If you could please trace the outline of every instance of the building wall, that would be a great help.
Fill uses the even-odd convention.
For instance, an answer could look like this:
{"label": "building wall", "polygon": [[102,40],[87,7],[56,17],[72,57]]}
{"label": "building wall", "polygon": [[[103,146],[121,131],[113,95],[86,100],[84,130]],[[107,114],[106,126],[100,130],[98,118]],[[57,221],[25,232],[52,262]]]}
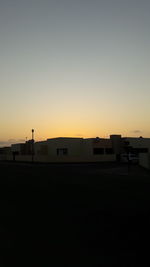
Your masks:
{"label": "building wall", "polygon": [[48,155],[48,146],[47,141],[43,141],[39,142],[36,142],[34,145],[34,149],[35,155]]}
{"label": "building wall", "polygon": [[135,148],[148,148],[148,149],[150,153],[150,138],[133,138],[130,137],[126,138],[126,141],[128,141],[130,146],[134,147]]}
{"label": "building wall", "polygon": [[[52,139],[48,139],[47,141],[37,142],[34,145],[34,149],[35,153],[34,157],[34,161],[41,162],[96,162],[113,161],[117,160],[115,154],[107,154],[105,153],[105,149],[110,148],[112,148],[112,144],[111,140],[102,139],[98,140],[93,139],[73,138],[56,138]],[[96,154],[97,155],[94,155],[93,150],[95,148],[104,148],[104,154],[100,155]],[[62,149],[67,149],[67,153],[63,155],[61,152],[59,155],[58,150],[64,150]],[[26,161],[27,159],[31,162],[31,157],[26,157]],[[20,156],[16,156],[16,160],[20,160]]]}
{"label": "building wall", "polygon": [[2,154],[4,155],[0,155],[0,161],[12,161],[13,160],[13,156],[10,154]]}
{"label": "building wall", "polygon": [[48,139],[47,141],[48,149],[48,155],[54,157],[52,156],[57,156],[57,153],[58,149],[67,149],[68,153],[68,156],[78,156],[82,153],[82,149],[83,139],[81,138],[56,138],[52,139]]}
{"label": "building wall", "polygon": [[[121,135],[112,135],[110,139],[94,138],[82,139],[84,138],[59,138],[47,139],[46,141],[38,142],[34,143],[34,161],[40,162],[91,162],[112,161],[116,161],[118,154],[124,153],[125,146],[129,146],[135,148],[148,148],[150,153],[150,138],[121,138]],[[31,152],[32,148],[32,144],[29,140],[28,143],[20,144],[16,144],[12,145],[11,150],[7,148],[8,149],[2,148],[0,155],[0,160],[32,161],[32,154]],[[15,158],[13,152],[18,152],[16,151],[20,152],[15,154]],[[9,156],[5,155],[7,150],[7,155]]]}
{"label": "building wall", "polygon": [[9,155],[11,152],[11,147],[1,147],[0,150],[0,155]]}
{"label": "building wall", "polygon": [[113,150],[112,143],[113,142],[109,139],[93,138],[89,138],[91,139],[84,139],[83,144],[82,154],[84,155],[93,156],[97,156],[99,155],[94,155],[94,150],[97,149],[103,149],[104,152],[101,154],[105,155],[109,153],[107,152],[108,148]]}
{"label": "building wall", "polygon": [[121,135],[110,135],[110,141],[111,139],[113,149],[115,154],[118,155],[122,153],[122,148],[123,144],[122,146],[122,140]]}
{"label": "building wall", "polygon": [[30,140],[25,143],[12,144],[11,147],[11,152],[14,153],[21,155],[31,155],[32,153],[32,140]]}
{"label": "building wall", "polygon": [[[37,142],[34,145],[34,150],[35,152],[34,157],[34,161],[37,162],[100,162],[113,161],[117,160],[115,154],[110,154],[106,153],[106,149],[111,149],[112,148],[112,144],[111,140],[107,139],[98,139],[93,138],[89,139],[77,138],[55,138],[53,139],[48,139],[47,141]],[[8,160],[24,161],[31,162],[32,160],[32,155],[26,155],[21,153],[16,154],[14,158],[12,153],[9,158]],[[18,151],[20,152],[21,150],[20,144],[16,144],[18,145],[13,145],[13,150],[11,151]],[[103,149],[105,153],[99,154],[94,154],[94,149]],[[63,154],[64,149],[68,152]]]}
{"label": "building wall", "polygon": [[141,166],[147,169],[150,169],[150,153],[143,153],[139,154],[139,162],[140,166]]}
{"label": "building wall", "polygon": [[[114,155],[105,155],[87,156],[65,156],[67,157],[62,156],[56,157],[58,156],[52,156],[46,155],[48,156],[40,155],[34,155],[34,162],[60,163],[73,163],[80,162],[78,163],[95,162],[112,162],[116,161],[116,156]],[[15,160],[17,162],[32,162],[32,156],[30,155],[16,155]],[[13,155],[0,155],[0,160],[13,161]]]}
{"label": "building wall", "polygon": [[[110,138],[112,140],[112,144],[114,151],[117,156],[119,156],[123,154],[129,153],[134,154],[138,157],[139,153],[146,153],[150,152],[150,138],[141,138],[143,137],[136,138],[132,137],[122,138],[121,135],[111,135]],[[119,157],[118,158],[119,160]]]}
{"label": "building wall", "polygon": [[[35,154],[38,155],[48,155],[52,157],[57,156],[61,156],[59,155],[58,154],[58,150],[65,149],[67,149],[67,155],[71,157],[74,156],[85,156],[90,157],[94,155],[93,151],[95,150],[93,149],[103,148],[104,150],[104,155],[107,154],[113,154],[108,152],[110,151],[108,150],[112,149],[112,143],[110,139],[102,139],[92,138],[88,139],[78,138],[57,138],[53,139],[48,139],[47,141],[39,142],[35,143]],[[48,149],[42,149],[42,147],[43,147]],[[42,153],[42,151],[44,151],[47,153]]]}
{"label": "building wall", "polygon": [[12,144],[11,147],[12,154],[14,152],[18,152],[20,155],[22,151],[22,147],[26,144],[22,143],[20,144]]}

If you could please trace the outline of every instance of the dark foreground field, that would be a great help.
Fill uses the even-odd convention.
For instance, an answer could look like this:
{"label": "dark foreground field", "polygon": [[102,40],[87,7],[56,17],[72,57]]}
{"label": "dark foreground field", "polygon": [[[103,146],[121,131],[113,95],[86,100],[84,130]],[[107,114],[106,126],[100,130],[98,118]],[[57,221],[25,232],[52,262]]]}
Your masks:
{"label": "dark foreground field", "polygon": [[0,241],[1,251],[5,248],[9,255],[1,258],[0,266],[11,266],[19,263],[19,266],[129,266],[150,266],[149,246],[150,238],[150,173],[137,166],[132,166],[129,173],[126,165],[115,166],[114,164],[74,164],[66,165],[56,164],[46,165],[15,163],[0,163],[0,168],[1,172],[0,179],[0,209],[1,213],[0,228]]}

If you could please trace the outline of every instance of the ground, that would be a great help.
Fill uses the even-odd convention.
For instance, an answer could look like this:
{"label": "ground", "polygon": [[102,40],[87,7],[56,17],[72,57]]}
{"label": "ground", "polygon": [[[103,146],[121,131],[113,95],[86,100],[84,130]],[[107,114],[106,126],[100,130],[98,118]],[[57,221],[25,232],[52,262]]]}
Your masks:
{"label": "ground", "polygon": [[131,166],[129,170],[127,165],[116,165],[116,163],[96,164],[34,164],[6,162],[0,162],[1,175],[0,182],[0,196],[1,200],[0,205],[1,214],[0,229],[1,236],[0,243],[1,249],[6,248],[12,255],[4,258],[6,266],[11,266],[19,260],[19,266],[130,266],[150,266],[149,256],[150,224],[150,172],[136,165]]}

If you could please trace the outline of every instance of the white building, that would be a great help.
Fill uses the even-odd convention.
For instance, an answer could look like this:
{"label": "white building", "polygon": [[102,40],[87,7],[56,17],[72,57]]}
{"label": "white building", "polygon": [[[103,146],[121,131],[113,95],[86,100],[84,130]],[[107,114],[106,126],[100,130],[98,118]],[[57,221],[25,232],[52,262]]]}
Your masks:
{"label": "white building", "polygon": [[115,161],[116,159],[115,155],[113,152],[112,143],[110,139],[92,138],[88,139],[78,138],[66,138],[60,137],[62,138],[57,138],[47,139],[47,141],[37,142],[35,144],[35,159],[40,161],[57,162],[88,162],[109,161]]}

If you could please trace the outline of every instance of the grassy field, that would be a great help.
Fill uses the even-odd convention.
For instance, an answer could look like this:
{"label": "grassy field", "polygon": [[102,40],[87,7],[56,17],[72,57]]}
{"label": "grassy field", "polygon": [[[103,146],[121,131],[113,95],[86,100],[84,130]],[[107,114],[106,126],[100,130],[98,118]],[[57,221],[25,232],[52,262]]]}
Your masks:
{"label": "grassy field", "polygon": [[5,248],[10,251],[15,250],[10,261],[10,257],[5,260],[11,267],[14,261],[20,258],[20,266],[120,266],[150,266],[149,254],[150,226],[150,173],[147,171],[137,166],[131,166],[130,171],[126,165],[106,164],[38,164],[12,163],[0,162],[1,175],[0,182],[0,194],[1,202],[0,206],[1,214],[0,229],[1,237],[0,242],[1,248]]}

